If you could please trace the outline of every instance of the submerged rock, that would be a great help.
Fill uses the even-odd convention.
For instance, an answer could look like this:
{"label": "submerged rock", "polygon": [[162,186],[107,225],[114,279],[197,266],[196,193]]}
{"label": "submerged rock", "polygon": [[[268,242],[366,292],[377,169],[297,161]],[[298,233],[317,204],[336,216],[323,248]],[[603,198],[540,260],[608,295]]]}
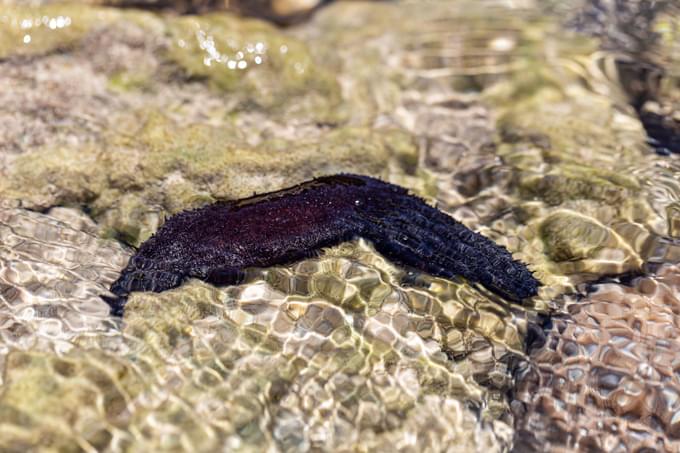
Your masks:
{"label": "submerged rock", "polygon": [[[180,17],[136,10],[85,6],[1,7],[0,70],[0,123],[0,207],[12,207],[6,224],[30,224],[4,253],[0,299],[0,368],[5,367],[0,395],[3,441],[30,448],[83,448],[140,451],[230,448],[234,450],[293,449],[447,449],[494,451],[508,449],[511,423],[506,395],[512,383],[510,369],[538,331],[530,327],[538,311],[560,311],[564,300],[553,297],[612,272],[646,270],[679,258],[677,246],[663,235],[678,233],[678,211],[670,201],[680,194],[675,159],[656,156],[646,144],[646,134],[616,79],[607,72],[612,56],[597,50],[599,43],[564,33],[557,19],[529,0],[520,8],[464,1],[440,2],[335,2],[301,26],[285,30],[225,13]],[[236,199],[283,188],[320,175],[345,171],[377,176],[436,199],[439,208],[512,251],[535,269],[547,292],[529,307],[506,306],[462,283],[431,278],[391,267],[365,243],[352,243],[292,266],[250,272],[243,285],[220,289],[195,282],[164,294],[133,294],[122,326],[99,311],[105,305],[91,300],[116,278],[130,252],[113,241],[94,238],[93,232],[137,245],[160,227],[168,214],[226,199]],[[666,436],[674,427],[639,414],[643,423]],[[79,406],[36,391],[45,387],[83,402]],[[76,370],[74,377],[54,377],[59,360]],[[96,368],[109,361],[116,375],[110,381],[98,376]],[[73,423],[65,428],[56,408],[68,403],[62,411]],[[531,412],[538,436],[547,423]],[[97,382],[126,396],[109,398]],[[52,406],[42,417],[30,408]],[[3,229],[0,238],[12,237],[12,226]],[[82,246],[94,257],[77,255]],[[26,212],[17,205],[49,213]]]}
{"label": "submerged rock", "polygon": [[[456,441],[472,449],[487,448],[497,452],[507,445],[507,426],[500,422],[469,424],[478,417],[458,403],[461,398],[476,407],[480,388],[473,383],[470,368],[453,366],[432,341],[442,336],[437,323],[432,324],[432,314],[443,308],[428,294],[405,292],[393,286],[390,267],[363,245],[330,252],[325,258],[304,261],[292,267],[252,273],[250,283],[222,290],[197,282],[161,294],[145,293],[131,295],[125,314],[126,334],[139,339],[143,358],[151,369],[166,369],[175,394],[199,408],[219,444],[235,442],[243,448],[272,445],[282,449],[352,451],[362,445],[393,450],[415,432],[415,444],[437,449]],[[447,424],[445,420],[457,413],[462,423]],[[477,372],[490,365],[488,361],[480,361]],[[182,364],[177,369],[166,368],[168,362]],[[481,336],[471,331],[467,334],[481,342]],[[449,311],[463,308],[454,302]],[[407,308],[416,304],[415,313]],[[160,436],[148,440],[160,442]],[[438,411],[447,408],[446,416]]]}
{"label": "submerged rock", "polygon": [[[466,285],[442,280],[410,288],[400,284],[408,276],[390,265],[365,244],[350,244],[329,251],[325,256],[290,266],[250,272],[246,284],[220,289],[194,281],[164,294],[142,293],[132,295],[121,331],[98,310],[105,304],[91,300],[114,274],[109,266],[119,266],[128,254],[114,243],[77,230],[94,226],[72,210],[54,211],[63,222],[46,215],[15,210],[3,219],[0,237],[7,248],[2,256],[0,303],[0,334],[8,348],[0,349],[0,368],[3,378],[0,399],[0,444],[3,448],[122,449],[141,451],[181,448],[213,449],[224,445],[243,450],[271,448],[305,450],[315,448],[352,451],[362,445],[391,450],[408,441],[434,450],[460,444],[467,450],[502,451],[508,448],[511,433],[506,424],[493,416],[504,411],[499,398],[511,381],[504,380],[506,360],[523,347],[518,323],[507,323],[511,310],[497,307],[479,312],[481,306],[494,304]],[[474,381],[491,381],[497,395],[485,409],[485,390]],[[32,273],[20,272],[14,259],[22,265],[31,265]],[[456,364],[449,357],[467,358]]]}
{"label": "submerged rock", "polygon": [[574,163],[565,163],[545,174],[527,174],[520,182],[520,191],[525,198],[535,198],[543,200],[550,205],[559,205],[572,200],[587,199],[600,201],[609,204],[623,203],[626,199],[636,196],[639,192],[639,182],[632,177],[609,171],[590,167],[583,167]]}
{"label": "submerged rock", "polygon": [[560,267],[561,272],[568,274],[584,273],[606,275],[611,275],[641,271],[642,261],[635,251],[626,243],[616,231],[608,228],[596,220],[573,211],[562,210],[552,213],[542,221],[539,231],[548,257]]}
{"label": "submerged rock", "polygon": [[115,241],[98,238],[92,232],[96,227],[90,219],[74,210],[57,209],[53,216],[17,209],[2,208],[0,214],[0,321],[3,326],[0,331],[5,347],[0,350],[0,355],[8,353],[8,348],[40,347],[41,339],[57,339],[66,342],[84,331],[101,332],[110,327],[107,307],[98,297],[118,274],[119,269],[130,256],[130,251]]}
{"label": "submerged rock", "polygon": [[629,286],[618,283],[604,283],[595,286],[585,299],[568,302],[565,315],[554,319],[548,330],[545,346],[531,352],[530,361],[520,369],[512,406],[516,417],[515,451],[639,451],[644,449],[672,452],[680,448],[680,383],[677,372],[677,356],[680,319],[677,314],[680,307],[680,269],[676,266],[663,266],[656,275],[635,279]]}
{"label": "submerged rock", "polygon": [[[577,36],[558,45],[558,61],[530,51],[518,57],[520,70],[485,90],[486,99],[497,108],[500,137],[498,153],[515,176],[509,187],[522,202],[516,202],[495,225],[500,237],[516,234],[526,261],[534,262],[540,277],[555,295],[566,290],[574,290],[579,283],[605,275],[641,271],[650,262],[656,260],[656,243],[663,242],[669,226],[667,203],[658,187],[660,181],[670,183],[672,170],[659,172],[659,159],[647,145],[645,132],[617,81],[610,78],[607,69],[613,63],[608,55],[596,51],[597,43]],[[527,41],[526,46],[532,48],[537,44]]]}
{"label": "submerged rock", "polygon": [[6,358],[3,390],[0,400],[0,429],[3,433],[0,439],[0,449],[7,452],[47,449],[69,452],[81,451],[85,448],[99,450],[130,444],[119,434],[129,423],[130,413],[127,407],[143,388],[143,379],[133,367],[116,357],[97,350],[76,351],[62,356],[42,352],[26,352],[14,351]]}

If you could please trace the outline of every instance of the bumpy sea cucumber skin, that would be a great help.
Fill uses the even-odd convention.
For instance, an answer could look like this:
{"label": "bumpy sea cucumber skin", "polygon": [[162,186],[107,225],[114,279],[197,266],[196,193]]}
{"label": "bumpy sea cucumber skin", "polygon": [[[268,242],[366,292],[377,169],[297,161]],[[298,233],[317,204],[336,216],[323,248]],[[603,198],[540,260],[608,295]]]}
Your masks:
{"label": "bumpy sea cucumber skin", "polygon": [[515,302],[536,295],[539,283],[524,264],[514,260],[507,250],[475,232],[398,186],[365,176],[343,174],[318,178],[287,189],[232,202],[218,203],[195,210],[182,212],[170,218],[157,233],[143,244],[111,288],[116,298],[105,297],[115,315],[122,315],[127,296],[133,291],[162,291],[179,286],[186,278],[193,277],[217,284],[231,284],[238,281],[243,269],[249,267],[265,267],[293,262],[315,254],[322,248],[360,237],[370,240],[378,252],[393,261],[441,277],[461,276]]}

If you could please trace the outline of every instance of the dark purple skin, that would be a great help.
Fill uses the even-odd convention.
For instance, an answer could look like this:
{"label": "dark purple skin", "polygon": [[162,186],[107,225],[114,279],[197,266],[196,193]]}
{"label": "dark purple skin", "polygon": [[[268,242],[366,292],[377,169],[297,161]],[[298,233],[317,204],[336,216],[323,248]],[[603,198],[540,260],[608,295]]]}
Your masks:
{"label": "dark purple skin", "polygon": [[313,255],[323,248],[361,237],[371,241],[378,252],[394,262],[440,277],[449,278],[460,276],[482,285],[494,293],[515,302],[536,295],[539,283],[525,265],[515,260],[506,249],[477,233],[398,186],[365,176],[342,174],[318,178],[290,188],[237,201],[216,203],[199,209],[182,212],[170,218],[155,235],[142,244],[111,289],[116,297],[105,297],[114,315],[121,316],[129,293],[133,291],[162,291],[179,286],[186,279],[192,277],[220,285],[237,283],[246,267],[266,267],[294,262]]}

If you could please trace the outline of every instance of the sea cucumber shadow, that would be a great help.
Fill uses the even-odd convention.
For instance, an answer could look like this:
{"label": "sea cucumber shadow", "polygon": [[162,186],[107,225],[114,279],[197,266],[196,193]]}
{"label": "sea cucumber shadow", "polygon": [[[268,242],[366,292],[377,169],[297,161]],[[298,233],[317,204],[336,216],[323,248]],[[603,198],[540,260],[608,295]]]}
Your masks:
{"label": "sea cucumber shadow", "polygon": [[196,278],[219,285],[232,284],[239,281],[246,267],[266,267],[293,262],[314,255],[319,249],[362,237],[372,242],[377,251],[392,261],[439,277],[450,278],[461,276],[484,287],[506,299],[517,302],[536,295],[540,284],[523,263],[514,260],[507,250],[426,203],[403,188],[371,177],[348,174],[340,174],[314,179],[286,189],[235,201],[223,202],[180,213],[170,218],[155,235],[143,243],[111,288],[115,297],[101,296],[110,306],[113,315],[122,316],[128,295],[134,291],[150,291],[159,292],[179,286],[188,278]]}

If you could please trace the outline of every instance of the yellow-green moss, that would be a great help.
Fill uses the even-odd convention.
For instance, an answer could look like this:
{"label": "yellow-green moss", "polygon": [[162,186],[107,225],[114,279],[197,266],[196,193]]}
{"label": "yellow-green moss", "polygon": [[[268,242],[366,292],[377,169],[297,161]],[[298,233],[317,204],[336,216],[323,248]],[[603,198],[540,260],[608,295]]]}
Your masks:
{"label": "yellow-green moss", "polygon": [[126,92],[134,90],[148,89],[152,87],[153,78],[151,74],[145,73],[134,73],[127,71],[121,71],[112,75],[109,79],[108,88],[115,91]]}
{"label": "yellow-green moss", "polygon": [[0,59],[16,56],[26,56],[39,55],[72,47],[86,32],[96,26],[100,26],[114,19],[121,14],[111,9],[86,7],[82,5],[46,5],[41,7],[3,6],[0,10]]}
{"label": "yellow-green moss", "polygon": [[143,383],[130,366],[100,351],[92,350],[79,350],[62,358],[50,353],[16,351],[9,354],[5,365],[7,372],[0,399],[0,451],[11,451],[18,447],[26,450],[51,449],[45,451],[82,451],[84,444],[96,449],[104,448],[109,444],[112,428],[126,426],[129,421],[128,403],[141,391]]}
{"label": "yellow-green moss", "polygon": [[638,192],[639,184],[635,179],[629,176],[615,173],[607,170],[565,163],[560,165],[554,170],[546,174],[530,174],[521,178],[519,187],[523,196],[527,198],[535,197],[540,198],[550,205],[558,205],[568,200],[583,199],[590,199],[610,203],[621,203]]}
{"label": "yellow-green moss", "polygon": [[545,252],[550,259],[558,263],[567,263],[561,266],[567,273],[575,271],[605,274],[619,273],[639,269],[642,263],[638,254],[613,230],[594,219],[570,210],[558,210],[544,219],[540,226],[540,235],[545,247]]}
{"label": "yellow-green moss", "polygon": [[137,245],[155,231],[166,215],[205,204],[218,199],[234,199],[274,190],[318,176],[341,172],[353,172],[385,177],[394,176],[402,183],[408,182],[407,174],[413,172],[417,159],[417,149],[408,134],[395,130],[374,130],[359,128],[343,128],[334,130],[314,139],[292,143],[275,139],[253,148],[237,139],[228,128],[199,125],[180,126],[161,114],[141,115],[142,127],[130,136],[114,136],[103,149],[90,146],[54,149],[47,148],[19,156],[11,166],[0,187],[0,198],[21,200],[26,207],[42,209],[57,205],[77,205],[86,207],[99,222],[104,235],[119,237],[131,244]]}
{"label": "yellow-green moss", "polygon": [[210,84],[246,103],[253,102],[264,108],[286,107],[287,112],[298,103],[302,103],[305,110],[317,110],[324,115],[330,114],[328,108],[336,105],[340,99],[340,90],[335,77],[317,65],[304,44],[293,37],[283,34],[270,24],[254,19],[244,19],[223,13],[194,17],[185,17],[168,20],[168,31],[173,41],[166,57],[181,67],[188,77],[208,80]]}
{"label": "yellow-green moss", "polygon": [[555,261],[566,261],[586,258],[603,246],[609,235],[607,229],[597,222],[585,217],[566,212],[558,212],[545,219],[541,225],[541,235],[545,245],[548,256]]}

